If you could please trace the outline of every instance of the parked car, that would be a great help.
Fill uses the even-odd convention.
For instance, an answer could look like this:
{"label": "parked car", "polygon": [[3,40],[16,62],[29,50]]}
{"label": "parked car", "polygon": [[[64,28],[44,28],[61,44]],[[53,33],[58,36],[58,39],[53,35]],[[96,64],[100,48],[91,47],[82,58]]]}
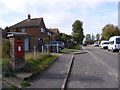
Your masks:
{"label": "parked car", "polygon": [[82,43],[83,46],[87,46],[87,43],[84,39]]}
{"label": "parked car", "polygon": [[64,42],[58,41],[56,41],[59,45],[60,48],[63,49],[65,48],[65,46]]}
{"label": "parked car", "polygon": [[119,51],[120,49],[120,36],[114,36],[109,39],[109,43],[108,50],[114,51],[117,50]]}
{"label": "parked car", "polygon": [[97,41],[95,42],[94,43],[94,47],[99,47],[99,42]]}
{"label": "parked car", "polygon": [[64,42],[58,41],[50,41],[47,45],[57,46],[57,43],[60,49],[64,49],[65,47]]}
{"label": "parked car", "polygon": [[109,41],[105,40],[101,41],[100,47],[102,48],[100,49],[108,49]]}
{"label": "parked car", "polygon": [[86,46],[87,46],[87,43],[84,43],[81,45]]}

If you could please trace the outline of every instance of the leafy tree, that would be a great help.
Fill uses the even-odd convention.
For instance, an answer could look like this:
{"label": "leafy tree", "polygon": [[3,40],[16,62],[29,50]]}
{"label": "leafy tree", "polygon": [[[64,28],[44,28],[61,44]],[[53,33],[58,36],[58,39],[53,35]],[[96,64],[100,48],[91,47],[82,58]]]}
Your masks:
{"label": "leafy tree", "polygon": [[93,34],[92,35],[90,34],[86,34],[86,40],[87,44],[93,44],[94,40],[94,38],[95,38]]}
{"label": "leafy tree", "polygon": [[76,41],[78,43],[82,43],[84,37],[83,32],[83,27],[82,29],[83,23],[84,22],[77,20],[73,23],[72,27],[74,28],[72,28],[73,32],[72,34],[74,41]]}
{"label": "leafy tree", "polygon": [[99,41],[100,39],[100,34],[96,34],[96,40]]}
{"label": "leafy tree", "polygon": [[4,32],[10,32],[10,29],[7,25],[4,30],[6,31]]}
{"label": "leafy tree", "polygon": [[109,40],[110,37],[120,35],[120,31],[118,27],[113,25],[114,24],[109,24],[105,26],[102,30],[102,40],[104,37],[105,40]]}
{"label": "leafy tree", "polygon": [[64,33],[60,33],[60,35],[58,39],[56,40],[59,41],[63,41],[64,43],[68,42],[66,41],[72,39],[72,36],[70,35],[68,35]]}
{"label": "leafy tree", "polygon": [[86,41],[91,40],[91,35],[90,34],[86,34]]}
{"label": "leafy tree", "polygon": [[92,33],[92,39],[94,42],[95,37]]}

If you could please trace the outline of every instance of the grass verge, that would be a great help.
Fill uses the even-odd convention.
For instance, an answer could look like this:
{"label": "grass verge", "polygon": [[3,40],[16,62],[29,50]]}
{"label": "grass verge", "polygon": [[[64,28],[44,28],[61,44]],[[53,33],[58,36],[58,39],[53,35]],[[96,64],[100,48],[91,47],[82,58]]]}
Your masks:
{"label": "grass verge", "polygon": [[71,53],[76,51],[68,50],[60,50],[60,53]]}
{"label": "grass verge", "polygon": [[35,74],[37,74],[48,68],[53,62],[54,61],[58,59],[60,57],[58,56],[54,56],[50,54],[46,54],[46,55],[40,57],[35,60],[31,58],[32,59],[27,59],[26,62],[26,66],[25,71],[27,72],[31,72]]}
{"label": "grass verge", "polygon": [[80,48],[81,50],[80,45],[74,45],[74,46],[69,49],[71,49],[80,50]]}
{"label": "grass verge", "polygon": [[[48,68],[53,62],[59,58],[59,56],[51,55],[52,54],[47,54],[43,56],[39,53],[39,54],[36,55],[36,59],[34,60],[32,53],[28,53],[25,57],[26,66],[25,67],[23,71],[24,72],[32,72],[33,74],[37,74]],[[2,59],[2,67],[3,65],[2,70],[4,72],[8,72],[4,74],[6,75],[5,76],[9,77],[10,76],[12,75],[10,74],[14,72],[10,69],[9,60],[11,59],[8,57],[6,57]]]}

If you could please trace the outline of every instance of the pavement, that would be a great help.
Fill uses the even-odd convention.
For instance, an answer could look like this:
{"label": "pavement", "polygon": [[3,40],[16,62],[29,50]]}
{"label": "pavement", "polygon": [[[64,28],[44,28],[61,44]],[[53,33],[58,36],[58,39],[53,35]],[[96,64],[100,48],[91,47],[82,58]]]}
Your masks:
{"label": "pavement", "polygon": [[[31,85],[30,87],[26,87],[29,88],[33,88],[31,89],[36,88],[61,88],[61,87],[63,84],[64,80],[66,77],[68,70],[70,66],[71,58],[73,57],[73,53],[65,54],[56,53],[52,53],[52,55],[58,55],[61,57],[53,63],[48,69],[44,71],[40,74],[32,78]],[[20,83],[21,82],[25,79],[23,78],[27,78],[25,77],[29,78],[30,75],[31,77],[31,73],[16,73],[16,76],[19,78],[8,77],[10,78],[3,77],[1,78],[5,81],[2,81],[2,86],[3,88],[7,88],[11,86],[10,85],[6,83],[11,83],[11,84],[16,86],[17,87],[21,88]]]}
{"label": "pavement", "polygon": [[[9,85],[11,84],[15,86],[19,88],[21,88],[20,83],[21,82],[23,81],[21,80],[16,78],[10,77],[3,77],[4,81],[2,81],[2,88],[7,88],[11,86]],[[7,83],[11,83],[9,84]]]}
{"label": "pavement", "polygon": [[50,68],[42,73],[36,77],[34,77],[36,78],[32,80],[32,83],[30,87],[28,88],[61,88],[62,85],[67,73],[67,71],[69,67],[70,62],[72,57],[72,53],[70,54],[65,54],[61,55],[61,56],[53,65],[52,64]]}

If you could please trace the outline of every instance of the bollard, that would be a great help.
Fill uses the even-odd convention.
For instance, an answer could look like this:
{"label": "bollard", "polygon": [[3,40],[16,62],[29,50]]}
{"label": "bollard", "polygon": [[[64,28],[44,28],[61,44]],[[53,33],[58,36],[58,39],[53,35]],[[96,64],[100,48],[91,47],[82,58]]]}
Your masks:
{"label": "bollard", "polygon": [[49,46],[47,44],[47,53],[49,53]]}
{"label": "bollard", "polygon": [[36,47],[34,45],[34,61],[36,58]]}
{"label": "bollard", "polygon": [[59,51],[59,44],[57,42],[57,54]]}
{"label": "bollard", "polygon": [[42,45],[42,55],[44,55],[44,47]]}

